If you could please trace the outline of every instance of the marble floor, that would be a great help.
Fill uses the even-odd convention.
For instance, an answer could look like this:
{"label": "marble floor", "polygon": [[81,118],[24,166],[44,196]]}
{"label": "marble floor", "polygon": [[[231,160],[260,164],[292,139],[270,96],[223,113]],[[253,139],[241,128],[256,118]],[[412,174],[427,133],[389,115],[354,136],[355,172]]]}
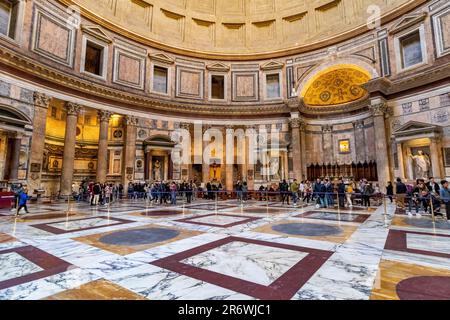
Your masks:
{"label": "marble floor", "polygon": [[198,200],[189,205],[155,206],[142,200],[124,200],[110,206],[92,207],[85,203],[30,204],[30,213],[16,217],[10,210],[0,209],[0,300],[140,300],[201,299],[242,300],[266,299],[271,300],[315,300],[450,299],[450,223],[441,219],[433,222],[430,217],[407,217],[390,204],[384,207],[341,209],[336,208],[318,209],[311,205],[289,206],[274,202],[249,201],[242,206],[233,200],[219,202]]}

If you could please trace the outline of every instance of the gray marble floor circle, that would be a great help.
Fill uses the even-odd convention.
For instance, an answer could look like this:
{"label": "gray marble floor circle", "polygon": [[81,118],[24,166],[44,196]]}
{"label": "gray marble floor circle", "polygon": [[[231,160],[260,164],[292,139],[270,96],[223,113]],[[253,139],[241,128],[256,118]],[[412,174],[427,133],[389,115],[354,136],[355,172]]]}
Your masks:
{"label": "gray marble floor circle", "polygon": [[100,242],[107,244],[123,246],[134,246],[139,245],[150,244],[164,241],[172,239],[178,236],[180,232],[176,230],[161,228],[144,228],[138,229],[119,231],[104,236],[99,239]]}
{"label": "gray marble floor circle", "polygon": [[283,233],[291,235],[317,236],[324,236],[337,235],[342,233],[342,229],[336,226],[331,226],[322,224],[306,223],[285,223],[272,226],[272,230]]}

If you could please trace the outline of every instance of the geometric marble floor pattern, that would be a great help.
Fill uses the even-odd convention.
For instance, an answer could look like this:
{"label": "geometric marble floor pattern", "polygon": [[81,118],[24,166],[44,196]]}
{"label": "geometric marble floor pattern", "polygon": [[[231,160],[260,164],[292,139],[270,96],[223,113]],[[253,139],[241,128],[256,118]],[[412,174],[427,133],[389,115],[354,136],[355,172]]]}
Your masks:
{"label": "geometric marble floor pattern", "polygon": [[442,220],[434,222],[427,217],[406,217],[391,204],[377,208],[318,209],[311,205],[295,207],[274,202],[252,201],[240,206],[235,200],[217,202],[198,199],[190,205],[156,206],[137,200],[123,200],[108,207],[93,208],[85,203],[29,205],[30,214],[15,217],[9,210],[0,210],[0,300],[54,300],[233,299],[339,299],[450,299],[450,224]]}

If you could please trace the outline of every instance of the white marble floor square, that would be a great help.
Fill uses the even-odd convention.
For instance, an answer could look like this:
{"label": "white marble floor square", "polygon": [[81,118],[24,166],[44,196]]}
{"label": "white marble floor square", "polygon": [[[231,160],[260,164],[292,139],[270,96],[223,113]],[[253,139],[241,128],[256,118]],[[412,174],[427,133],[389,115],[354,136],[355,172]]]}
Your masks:
{"label": "white marble floor square", "polygon": [[418,250],[429,251],[439,253],[450,254],[450,238],[446,237],[442,237],[436,236],[426,235],[407,233],[407,249],[414,249]]}
{"label": "white marble floor square", "polygon": [[243,242],[235,241],[186,259],[180,262],[204,269],[266,286],[271,284],[301,260],[309,254],[307,253],[285,249],[271,247]]}
{"label": "white marble floor square", "polygon": [[74,230],[83,229],[101,226],[106,226],[112,224],[117,224],[117,221],[103,218],[91,218],[93,219],[75,220],[64,222],[54,223],[50,224],[50,226],[63,230],[67,231]]}
{"label": "white marble floor square", "polygon": [[10,253],[0,254],[0,281],[3,281],[16,278],[30,274],[38,272],[43,270],[43,269],[22,256],[14,252],[8,252]]}
{"label": "white marble floor square", "polygon": [[204,223],[222,226],[246,220],[247,218],[241,217],[243,218],[230,216],[217,215],[213,215],[215,216],[198,217],[200,218],[191,219],[191,221],[199,223]]}

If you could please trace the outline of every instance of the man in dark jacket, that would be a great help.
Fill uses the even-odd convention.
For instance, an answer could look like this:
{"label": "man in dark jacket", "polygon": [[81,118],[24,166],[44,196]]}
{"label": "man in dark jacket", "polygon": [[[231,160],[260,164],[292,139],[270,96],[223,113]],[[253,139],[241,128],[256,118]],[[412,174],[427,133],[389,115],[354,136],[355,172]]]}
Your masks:
{"label": "man in dark jacket", "polygon": [[285,200],[287,203],[288,206],[289,204],[289,186],[285,179],[280,183],[279,187],[281,195],[282,204],[284,204]]}
{"label": "man in dark jacket", "polygon": [[339,182],[338,186],[338,190],[339,206],[341,208],[345,208],[345,193],[346,187],[343,180],[341,179]]}
{"label": "man in dark jacket", "polygon": [[401,208],[405,208],[405,197],[407,192],[407,188],[405,184],[402,182],[400,178],[397,178],[396,183],[396,192],[397,198],[396,196],[397,201],[397,205]]}

